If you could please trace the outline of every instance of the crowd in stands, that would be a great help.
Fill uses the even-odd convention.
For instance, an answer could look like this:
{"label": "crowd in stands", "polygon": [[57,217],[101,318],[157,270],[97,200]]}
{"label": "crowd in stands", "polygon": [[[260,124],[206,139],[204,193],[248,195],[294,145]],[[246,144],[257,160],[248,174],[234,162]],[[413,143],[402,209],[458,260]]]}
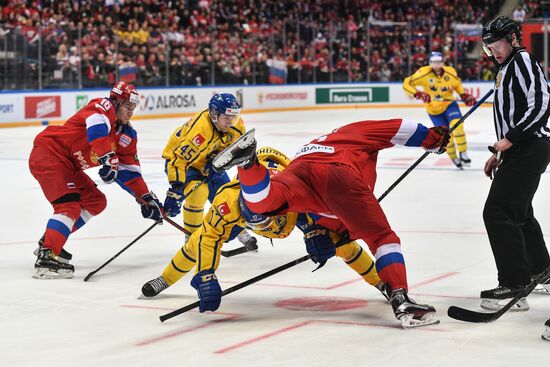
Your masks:
{"label": "crowd in stands", "polygon": [[[51,87],[98,87],[111,85],[117,78],[147,86],[184,85],[286,83],[368,81],[401,81],[407,74],[426,64],[429,51],[442,51],[448,64],[455,66],[463,80],[492,79],[492,66],[487,58],[482,59],[479,54],[471,56],[479,39],[479,33],[460,32],[455,40],[455,23],[473,24],[485,22],[494,17],[504,0],[315,0],[308,1],[280,0],[50,0],[33,1],[12,0],[0,2],[0,48],[5,59],[0,61],[0,81],[5,89],[27,87],[36,88],[38,77],[42,78],[44,88]],[[535,0],[525,3],[526,12],[538,11]]]}

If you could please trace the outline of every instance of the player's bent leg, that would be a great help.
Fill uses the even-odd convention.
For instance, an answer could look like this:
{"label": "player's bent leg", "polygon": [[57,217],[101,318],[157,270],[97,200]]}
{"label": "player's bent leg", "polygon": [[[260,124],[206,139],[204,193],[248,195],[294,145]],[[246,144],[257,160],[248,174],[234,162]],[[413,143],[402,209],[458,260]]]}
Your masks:
{"label": "player's bent leg", "polygon": [[173,257],[170,263],[166,267],[163,272],[162,275],[145,283],[142,287],[142,294],[146,297],[154,297],[178,281],[196,266],[195,255],[196,251],[193,251],[193,247],[196,247],[196,242],[193,238],[185,244]]}
{"label": "player's bent leg", "polygon": [[381,281],[376,270],[374,262],[367,252],[355,241],[349,243],[339,247],[336,250],[336,255],[344,260],[346,264],[363,278],[369,285],[375,286]]}
{"label": "player's bent leg", "polygon": [[[183,223],[185,229],[192,233],[201,227],[204,215],[204,206],[208,198],[209,192],[208,185],[205,184],[201,185],[186,197],[183,207]],[[193,186],[196,181],[192,181],[188,186]]]}
{"label": "player's bent leg", "polygon": [[[467,150],[467,145],[466,136],[464,128],[464,124],[459,124],[453,132],[453,137],[456,144],[460,153],[465,153]],[[460,119],[456,118],[458,119],[453,119],[450,123],[451,128],[454,128],[457,123],[458,123]]]}
{"label": "player's bent leg", "polygon": [[386,291],[387,287],[381,280],[377,273],[374,261],[370,256],[355,240],[351,242],[339,247],[336,250],[336,255],[344,260],[346,264],[364,279],[369,284],[377,288],[387,300],[389,299],[389,295]]}

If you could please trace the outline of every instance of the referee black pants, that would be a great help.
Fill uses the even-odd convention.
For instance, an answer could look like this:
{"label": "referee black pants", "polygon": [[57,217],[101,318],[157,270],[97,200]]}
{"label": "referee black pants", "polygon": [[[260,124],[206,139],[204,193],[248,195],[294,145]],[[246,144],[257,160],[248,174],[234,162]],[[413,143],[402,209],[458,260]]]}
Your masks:
{"label": "referee black pants", "polygon": [[526,285],[531,281],[530,277],[543,271],[550,265],[550,259],[540,226],[534,216],[532,201],[539,184],[541,176],[545,171],[550,161],[550,142],[542,139],[534,139],[519,143],[503,153],[503,161],[495,175],[484,207],[483,216],[485,225],[497,267],[499,285],[508,286]]}

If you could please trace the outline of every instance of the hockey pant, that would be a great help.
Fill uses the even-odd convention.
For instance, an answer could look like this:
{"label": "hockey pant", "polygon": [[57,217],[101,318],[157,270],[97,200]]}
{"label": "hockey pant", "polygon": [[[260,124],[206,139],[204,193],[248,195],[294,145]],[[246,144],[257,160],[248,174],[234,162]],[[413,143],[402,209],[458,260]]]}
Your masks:
{"label": "hockey pant", "polygon": [[44,239],[44,247],[51,249],[56,255],[60,253],[70,234],[80,228],[94,216],[102,212],[106,206],[106,199],[103,193],[98,190],[93,180],[81,170],[75,170],[70,160],[65,157],[53,154],[50,150],[35,145],[31,153],[29,161],[29,167],[32,174],[39,183],[45,196],[53,206],[54,213],[47,222]]}

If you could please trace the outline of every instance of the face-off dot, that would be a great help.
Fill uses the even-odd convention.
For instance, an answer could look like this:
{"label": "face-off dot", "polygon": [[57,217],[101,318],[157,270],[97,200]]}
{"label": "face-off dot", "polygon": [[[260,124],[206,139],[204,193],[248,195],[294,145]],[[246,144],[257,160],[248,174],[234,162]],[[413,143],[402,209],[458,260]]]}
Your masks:
{"label": "face-off dot", "polygon": [[363,307],[364,307],[369,303],[365,300],[352,298],[330,297],[297,297],[295,298],[286,299],[275,303],[275,306],[282,308],[299,311],[340,311]]}

